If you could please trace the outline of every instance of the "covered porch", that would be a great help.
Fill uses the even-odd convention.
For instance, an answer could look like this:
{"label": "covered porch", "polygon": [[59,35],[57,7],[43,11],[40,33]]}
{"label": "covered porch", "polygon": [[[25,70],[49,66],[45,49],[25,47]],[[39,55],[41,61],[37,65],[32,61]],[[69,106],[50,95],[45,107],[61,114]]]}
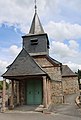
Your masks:
{"label": "covered porch", "polygon": [[[9,79],[10,80],[11,78],[11,96],[10,94],[8,108],[12,110],[17,107],[19,110],[18,106],[21,108],[19,109],[23,108],[19,106],[27,106],[25,105],[30,106],[35,106],[33,107],[40,105],[44,106],[42,107],[44,108],[48,108],[48,106],[49,106],[51,102],[50,87],[50,81],[48,77],[43,75],[44,76],[42,76],[36,75],[38,76],[25,76],[17,77],[19,76],[12,78],[14,77],[8,78],[7,79]],[[1,111],[4,112],[6,111],[6,82],[6,78],[5,77],[3,80],[3,94],[2,103],[2,107]]]}
{"label": "covered porch", "polygon": [[49,106],[50,100],[50,79],[48,75],[41,67],[42,66],[39,66],[24,48],[23,48],[19,54],[13,62],[8,68],[6,72],[2,75],[3,79],[3,92],[2,107],[2,111],[5,111],[6,107],[5,109],[5,102],[6,86],[6,79],[10,80],[11,82],[11,93],[9,106],[12,110],[15,106],[20,105],[28,105],[43,104],[46,109],[48,104]]}

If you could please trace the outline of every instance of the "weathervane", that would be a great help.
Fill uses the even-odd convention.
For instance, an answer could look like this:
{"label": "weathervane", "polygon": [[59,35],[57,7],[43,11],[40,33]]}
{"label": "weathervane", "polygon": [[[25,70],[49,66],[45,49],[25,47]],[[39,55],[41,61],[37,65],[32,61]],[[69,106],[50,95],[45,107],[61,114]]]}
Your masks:
{"label": "weathervane", "polygon": [[35,0],[35,13],[37,13],[37,1]]}

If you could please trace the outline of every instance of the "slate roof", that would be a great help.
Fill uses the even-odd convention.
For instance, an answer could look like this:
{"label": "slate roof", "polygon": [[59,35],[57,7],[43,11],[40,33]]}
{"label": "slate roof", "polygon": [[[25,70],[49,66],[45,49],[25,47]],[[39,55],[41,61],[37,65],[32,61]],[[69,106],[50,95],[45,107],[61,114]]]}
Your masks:
{"label": "slate roof", "polygon": [[73,76],[77,76],[77,74],[76,74],[66,65],[62,65],[62,75],[63,77],[67,76],[68,77]]}
{"label": "slate roof", "polygon": [[9,68],[8,66],[8,69],[2,76],[5,78],[17,76],[23,76],[38,75],[46,75],[46,74],[42,69],[34,60],[27,52],[24,48],[23,48],[12,64],[11,64]]}
{"label": "slate roof", "polygon": [[44,31],[41,23],[37,13],[35,13],[32,23],[30,29],[29,34],[44,34]]}
{"label": "slate roof", "polygon": [[50,59],[48,60],[54,64],[61,65],[62,65],[62,63],[54,59],[48,55],[46,55],[47,59]]}

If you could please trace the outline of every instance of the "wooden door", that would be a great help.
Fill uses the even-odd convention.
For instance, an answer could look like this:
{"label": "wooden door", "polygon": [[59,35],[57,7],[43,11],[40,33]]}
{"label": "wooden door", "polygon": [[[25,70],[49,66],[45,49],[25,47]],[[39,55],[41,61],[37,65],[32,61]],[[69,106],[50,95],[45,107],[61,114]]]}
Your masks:
{"label": "wooden door", "polygon": [[35,105],[43,103],[42,102],[42,81],[40,80],[29,80],[28,82],[27,80],[27,85],[26,94],[27,92],[26,99],[27,97],[26,102],[26,103],[30,105]]}

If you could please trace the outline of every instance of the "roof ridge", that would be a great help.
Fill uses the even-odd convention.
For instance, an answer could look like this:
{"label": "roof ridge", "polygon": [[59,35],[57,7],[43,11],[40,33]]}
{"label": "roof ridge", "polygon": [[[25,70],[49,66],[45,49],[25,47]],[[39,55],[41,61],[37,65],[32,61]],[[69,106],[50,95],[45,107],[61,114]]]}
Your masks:
{"label": "roof ridge", "polygon": [[52,62],[56,62],[56,64],[62,64],[62,63],[53,58],[48,55],[46,55],[48,58],[52,60]]}

